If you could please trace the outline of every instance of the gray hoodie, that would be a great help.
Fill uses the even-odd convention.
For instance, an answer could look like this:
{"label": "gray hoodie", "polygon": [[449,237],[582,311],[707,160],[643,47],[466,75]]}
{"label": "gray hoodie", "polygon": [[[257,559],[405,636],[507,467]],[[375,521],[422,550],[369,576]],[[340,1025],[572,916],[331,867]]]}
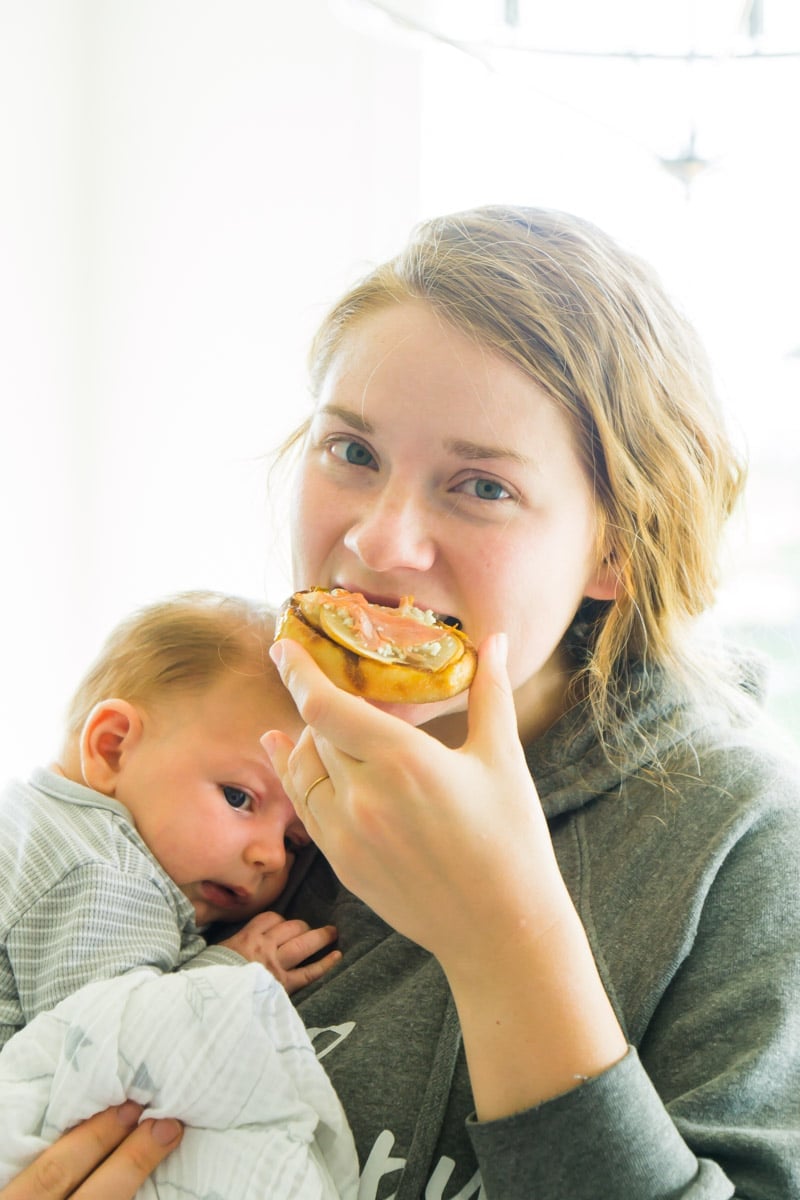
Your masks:
{"label": "gray hoodie", "polygon": [[587,931],[605,985],[631,1046],[627,1057],[602,1075],[534,1109],[492,1122],[477,1122],[453,1002],[439,965],[425,951],[393,931],[341,886],[320,854],[312,858],[288,909],[316,925],[330,920],[338,926],[343,962],[322,981],[294,998],[350,1119],[362,1162],[360,1200],[721,1200],[733,1196],[757,1200],[799,1200],[800,1190],[800,774],[796,763],[769,748],[755,718],[749,728],[676,698],[662,682],[643,684],[637,753],[620,770],[611,764],[576,709],[526,752],[546,812],[561,869]]}

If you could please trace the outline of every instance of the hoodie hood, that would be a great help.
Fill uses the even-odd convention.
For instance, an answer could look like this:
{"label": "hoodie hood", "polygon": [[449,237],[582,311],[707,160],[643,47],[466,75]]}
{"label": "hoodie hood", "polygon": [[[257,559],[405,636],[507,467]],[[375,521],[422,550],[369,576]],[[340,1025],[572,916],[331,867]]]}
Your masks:
{"label": "hoodie hood", "polygon": [[716,696],[704,696],[701,703],[688,689],[671,680],[662,669],[633,668],[629,693],[635,702],[634,712],[625,720],[613,745],[601,742],[585,702],[578,703],[537,740],[526,747],[524,753],[548,821],[580,809],[600,795],[622,789],[625,780],[643,772],[657,773],[664,769],[671,755],[680,747],[703,740],[721,723],[729,725],[733,714],[741,727],[758,720],[767,684],[765,662],[755,655],[727,648],[719,678],[731,681],[718,687]]}

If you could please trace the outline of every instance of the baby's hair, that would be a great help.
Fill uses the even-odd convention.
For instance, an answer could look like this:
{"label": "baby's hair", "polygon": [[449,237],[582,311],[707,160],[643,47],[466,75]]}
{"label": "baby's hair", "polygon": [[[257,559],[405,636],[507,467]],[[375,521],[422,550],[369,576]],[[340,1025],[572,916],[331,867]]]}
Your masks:
{"label": "baby's hair", "polygon": [[[371,314],[401,302],[423,301],[454,328],[512,362],[557,403],[569,418],[586,474],[593,484],[598,514],[597,553],[617,576],[617,599],[584,603],[567,640],[576,658],[575,687],[589,698],[601,736],[621,730],[634,675],[653,666],[666,667],[687,685],[696,675],[697,660],[685,637],[693,618],[711,606],[715,596],[720,535],[743,486],[745,469],[723,426],[705,353],[692,327],[671,302],[653,270],[589,222],[565,213],[543,209],[490,206],[427,221],[418,227],[404,251],[368,274],[331,309],[319,328],[310,353],[311,388],[316,397],[348,331]],[[301,445],[307,421],[283,448]]]}
{"label": "baby's hair", "polygon": [[[67,743],[75,742],[94,706],[102,700],[114,697],[143,706],[176,694],[204,689],[229,670],[250,677],[261,675],[278,696],[283,691],[268,653],[274,631],[274,613],[266,606],[242,598],[216,592],[198,590],[177,594],[142,608],[123,620],[110,634],[96,660],[79,685],[67,709]],[[287,705],[291,705],[289,694],[285,692]]]}

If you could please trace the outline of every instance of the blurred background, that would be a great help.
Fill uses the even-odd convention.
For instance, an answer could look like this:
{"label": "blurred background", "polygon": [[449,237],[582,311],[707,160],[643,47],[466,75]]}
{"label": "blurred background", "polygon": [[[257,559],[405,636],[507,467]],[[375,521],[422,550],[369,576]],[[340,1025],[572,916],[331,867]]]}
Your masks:
{"label": "blurred background", "polygon": [[310,334],[329,303],[371,264],[400,248],[415,221],[438,212],[501,201],[566,208],[593,219],[652,262],[705,337],[736,436],[751,457],[751,491],[728,546],[720,616],[773,660],[769,707],[791,731],[800,719],[800,255],[797,126],[800,109],[800,4],[785,0],[324,0],[0,0],[0,533],[4,648],[0,716],[0,765],[7,776],[48,760],[58,746],[64,704],[107,632],[130,609],[175,590],[209,586],[280,601],[290,588],[280,495],[268,487],[269,454],[306,412],[305,353]]}

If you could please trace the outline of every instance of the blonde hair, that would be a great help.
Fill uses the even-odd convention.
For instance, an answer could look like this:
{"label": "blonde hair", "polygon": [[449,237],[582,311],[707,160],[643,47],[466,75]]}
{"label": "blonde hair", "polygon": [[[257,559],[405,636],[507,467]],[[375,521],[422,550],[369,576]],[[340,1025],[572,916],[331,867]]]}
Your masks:
{"label": "blonde hair", "polygon": [[[617,577],[617,598],[612,602],[586,601],[568,638],[577,656],[576,684],[589,699],[600,732],[611,731],[628,706],[633,667],[663,666],[687,682],[696,666],[682,636],[691,620],[711,605],[716,591],[719,538],[744,483],[744,467],[722,424],[707,359],[693,328],[672,304],[653,270],[587,221],[558,211],[490,206],[421,223],[400,255],[376,268],[337,303],[324,320],[310,349],[310,375],[315,396],[345,336],[361,318],[392,304],[421,299],[458,330],[512,362],[555,400],[569,417],[588,478],[593,481],[598,513],[598,559],[605,556]],[[307,422],[286,446],[302,440]]]}
{"label": "blonde hair", "polygon": [[283,694],[289,707],[293,706],[289,693],[285,692],[268,654],[274,631],[274,614],[266,607],[241,598],[210,591],[193,591],[178,594],[140,609],[121,622],[108,637],[97,658],[77,688],[67,709],[66,745],[75,744],[93,707],[102,700],[115,697],[143,707],[157,700],[206,688],[227,671],[262,677],[276,697]]}

